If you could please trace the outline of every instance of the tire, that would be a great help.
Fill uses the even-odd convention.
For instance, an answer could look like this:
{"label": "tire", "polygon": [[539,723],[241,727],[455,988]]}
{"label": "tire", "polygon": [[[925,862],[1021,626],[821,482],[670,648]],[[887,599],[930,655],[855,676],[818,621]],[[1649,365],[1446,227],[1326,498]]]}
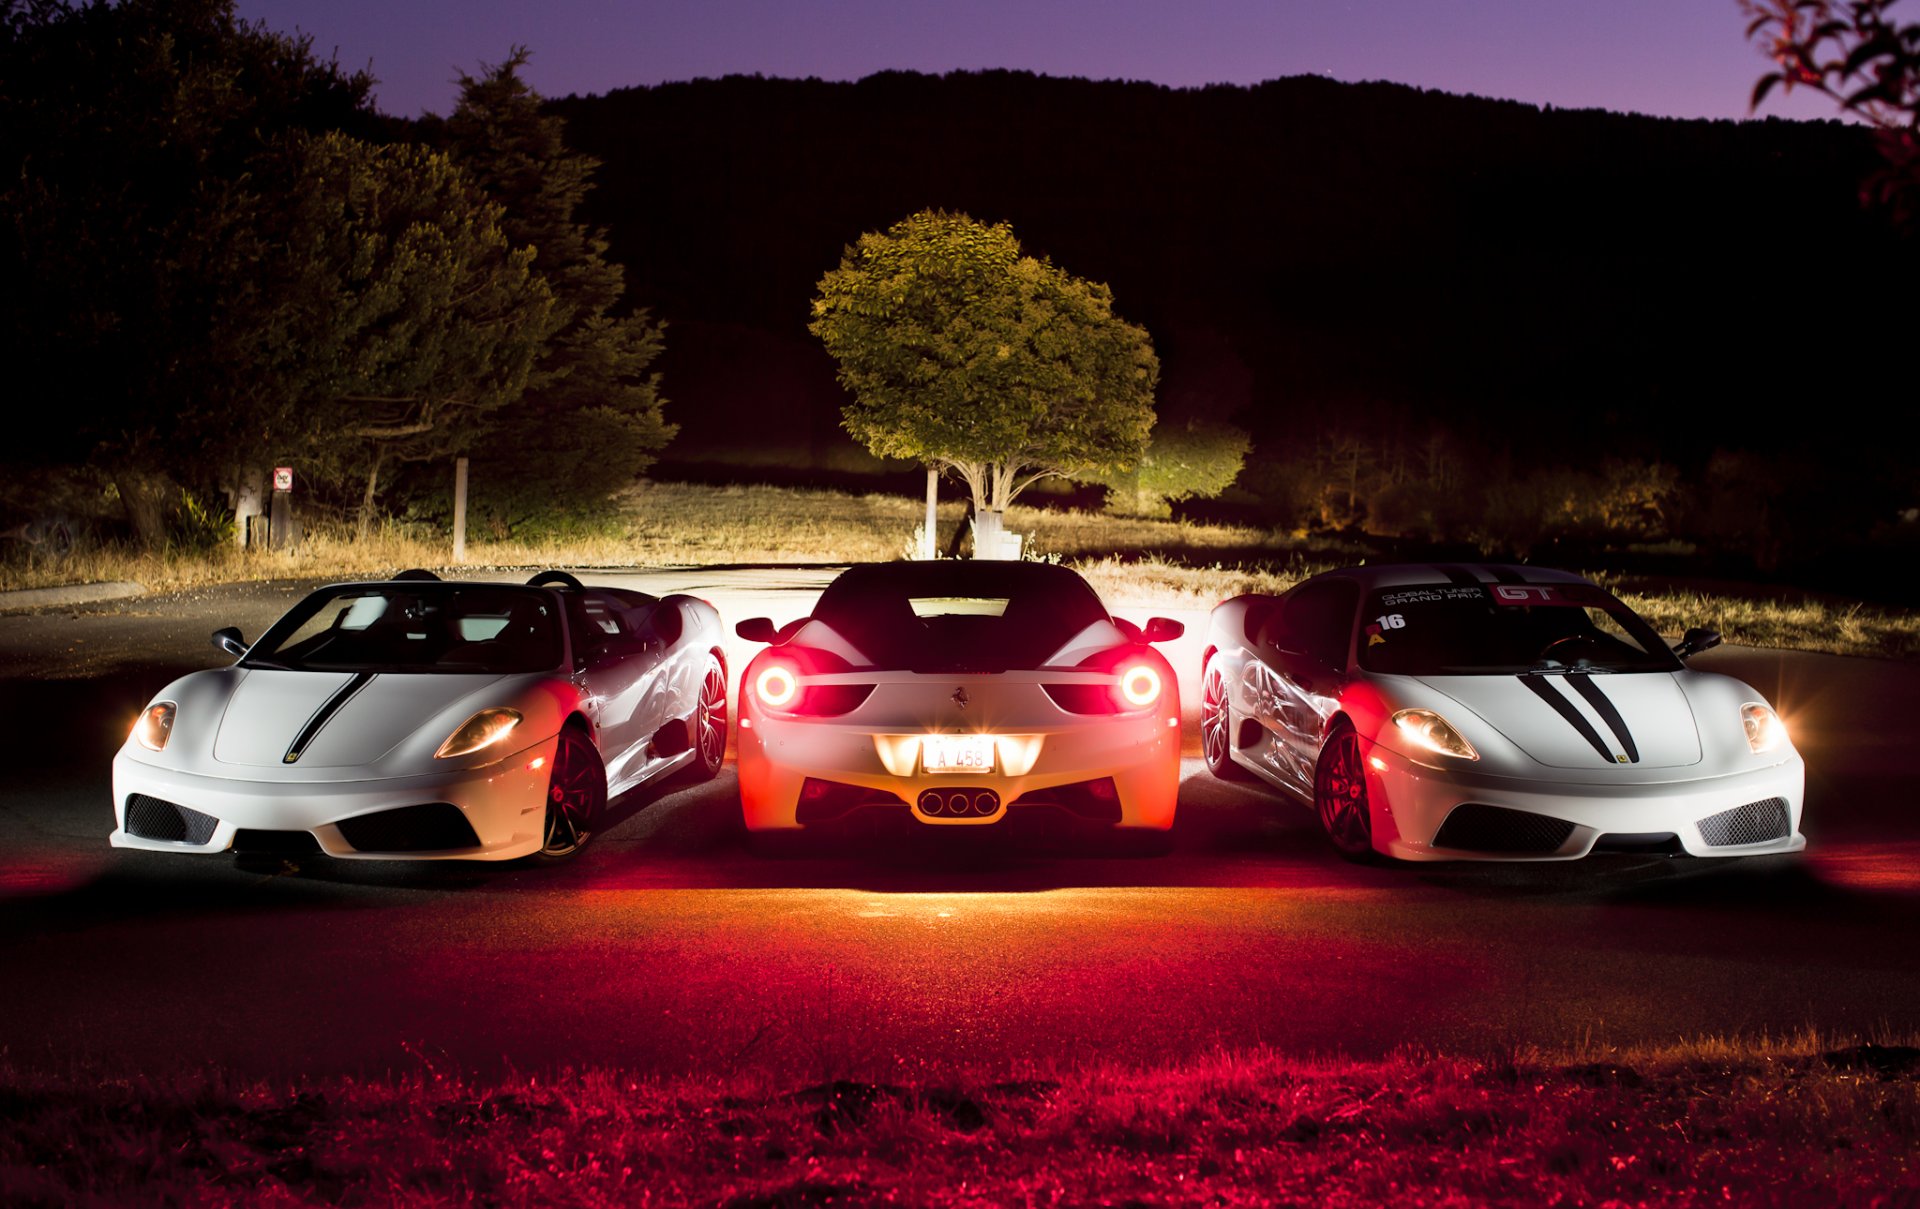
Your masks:
{"label": "tire", "polygon": [[1247,781],[1251,778],[1231,757],[1233,718],[1230,704],[1227,700],[1223,675],[1219,669],[1217,660],[1209,660],[1203,674],[1200,726],[1204,760],[1207,768],[1217,779],[1239,782]]}
{"label": "tire", "polygon": [[1343,857],[1356,862],[1371,862],[1377,855],[1373,845],[1371,804],[1359,739],[1351,726],[1343,722],[1336,726],[1323,745],[1315,765],[1314,808],[1323,830]]}
{"label": "tire", "polygon": [[697,781],[707,781],[717,776],[723,764],[729,723],[726,676],[719,662],[715,660],[710,662],[706,671],[694,713],[688,720],[689,733],[697,754],[692,766],[692,778]]}
{"label": "tire", "polygon": [[546,795],[546,811],[543,823],[543,846],[531,859],[538,864],[558,864],[574,858],[590,844],[608,798],[605,767],[593,743],[581,731],[569,727],[560,733]]}

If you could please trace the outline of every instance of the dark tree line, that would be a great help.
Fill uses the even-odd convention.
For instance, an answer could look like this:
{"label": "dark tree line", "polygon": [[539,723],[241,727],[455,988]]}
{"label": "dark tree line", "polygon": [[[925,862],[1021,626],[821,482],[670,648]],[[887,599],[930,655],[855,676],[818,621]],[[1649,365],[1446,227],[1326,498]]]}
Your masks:
{"label": "dark tree line", "polygon": [[593,171],[518,78],[523,51],[467,80],[450,119],[427,127],[385,119],[368,104],[369,79],[315,59],[309,42],[236,19],[230,0],[0,0],[0,354],[9,365],[14,439],[0,447],[12,510],[29,509],[54,486],[91,482],[121,506],[131,533],[149,549],[168,543],[170,518],[187,517],[205,534],[208,513],[257,511],[267,466],[292,463],[306,492],[358,510],[361,526],[396,506],[432,507],[456,454],[475,457],[481,515],[500,527],[595,505],[640,473],[670,436],[651,364],[660,349],[659,327],[643,312],[622,311],[623,271],[603,258],[600,234],[573,218]]}
{"label": "dark tree line", "polygon": [[[0,351],[10,366],[10,484],[58,467],[116,496],[140,536],[158,542],[181,490],[240,501],[266,465],[287,460],[345,510],[443,512],[449,456],[472,456],[483,521],[508,531],[551,507],[588,509],[647,465],[671,434],[660,393],[672,390],[686,456],[744,454],[817,464],[849,451],[832,363],[807,330],[813,288],[853,238],[929,208],[1014,224],[1028,250],[1110,286],[1116,309],[1151,332],[1160,360],[1159,425],[1168,436],[1244,429],[1253,441],[1231,505],[1273,524],[1523,552],[1563,543],[1697,539],[1761,568],[1791,570],[1912,542],[1916,478],[1905,296],[1920,246],[1858,192],[1887,168],[1871,131],[1835,123],[1673,121],[1304,78],[1191,90],[1002,73],[881,74],[853,84],[734,77],[541,103],[520,81],[521,51],[463,81],[460,106],[444,120],[395,122],[369,107],[367,79],[316,59],[307,43],[235,19],[229,0],[0,0]],[[1827,50],[1808,32],[1780,53],[1801,74],[1828,72]],[[1855,56],[1819,78],[1839,93]]]}
{"label": "dark tree line", "polygon": [[[1531,503],[1583,482],[1668,475],[1672,486],[1619,540],[1693,536],[1774,569],[1895,531],[1901,510],[1919,504],[1901,352],[1911,341],[1911,310],[1873,301],[1916,268],[1916,247],[1856,194],[1880,162],[1870,133],[1838,123],[1684,121],[1535,106],[1309,78],[1192,90],[989,72],[934,76],[887,72],[853,84],[733,77],[552,101],[575,144],[605,164],[584,213],[609,229],[611,256],[633,267],[638,295],[676,325],[660,367],[686,411],[680,450],[760,441],[825,457],[842,442],[832,365],[806,335],[808,290],[852,236],[928,206],[1014,223],[1027,246],[1111,286],[1117,307],[1152,332],[1162,359],[1161,423],[1228,419],[1254,435],[1238,498],[1274,525],[1342,527],[1515,550],[1592,532],[1613,505],[1542,511]],[[1354,450],[1370,487],[1335,509],[1334,448]],[[1499,519],[1530,516],[1541,539]]]}

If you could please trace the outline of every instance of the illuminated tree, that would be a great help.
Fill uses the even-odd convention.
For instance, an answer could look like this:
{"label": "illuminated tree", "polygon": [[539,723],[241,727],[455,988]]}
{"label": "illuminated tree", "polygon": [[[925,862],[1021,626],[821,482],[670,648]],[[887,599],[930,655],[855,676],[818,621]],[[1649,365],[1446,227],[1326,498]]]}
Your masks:
{"label": "illuminated tree", "polygon": [[1865,196],[1890,207],[1900,222],[1910,225],[1920,214],[1920,24],[1898,25],[1888,15],[1896,0],[1740,0],[1750,19],[1748,38],[1763,38],[1779,69],[1760,78],[1752,94],[1754,108],[1775,88],[1807,87],[1833,98],[1843,109],[1870,122],[1887,165],[1867,181]]}
{"label": "illuminated tree", "polygon": [[811,328],[838,363],[840,380],[852,396],[842,411],[845,428],[877,456],[912,459],[951,470],[967,483],[982,530],[995,533],[1003,510],[1023,489],[1042,478],[1130,468],[1146,450],[1159,367],[1147,332],[1114,314],[1110,290],[1024,253],[1008,224],[985,225],[962,214],[923,210],[880,233],[866,233],[819,282]]}

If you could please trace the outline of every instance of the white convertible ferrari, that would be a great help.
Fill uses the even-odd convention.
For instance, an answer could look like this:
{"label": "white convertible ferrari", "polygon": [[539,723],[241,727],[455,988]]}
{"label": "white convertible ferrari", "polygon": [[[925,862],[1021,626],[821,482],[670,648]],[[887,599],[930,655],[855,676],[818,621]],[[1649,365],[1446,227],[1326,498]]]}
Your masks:
{"label": "white convertible ferrari", "polygon": [[751,831],[780,831],[832,822],[859,810],[890,811],[932,826],[982,826],[1028,811],[1064,812],[1094,823],[1163,832],[1174,823],[1179,763],[1178,696],[1172,668],[1149,644],[1179,637],[1180,623],[1155,618],[1143,630],[1109,615],[1095,592],[1067,568],[1037,563],[940,561],[861,565],[844,572],[822,593],[812,614],[777,629],[767,617],[743,621],[735,629],[747,640],[768,643],[743,672],[737,758],[744,822]]}
{"label": "white convertible ferrari", "polygon": [[113,763],[115,846],[170,852],[316,852],[343,858],[565,860],[589,843],[608,797],[687,765],[710,777],[719,771],[727,738],[726,682],[718,613],[701,599],[584,587],[566,572],[546,571],[523,585],[444,581],[418,570],[385,582],[339,584],[315,590],[249,646],[235,628],[215,632],[214,642],[238,662],[188,675],[163,688],[141,714]]}
{"label": "white convertible ferrari", "polygon": [[1688,669],[1683,660],[1720,642],[1711,630],[1693,629],[1672,649],[1633,611],[1603,588],[1572,574],[1531,567],[1391,565],[1340,570],[1313,577],[1281,596],[1241,595],[1214,608],[1203,660],[1202,741],[1208,768],[1223,779],[1250,774],[1312,802],[1327,836],[1348,856],[1388,855],[1406,859],[1569,859],[1607,850],[1726,856],[1800,850],[1804,767],[1779,717],[1759,692],[1731,677]]}

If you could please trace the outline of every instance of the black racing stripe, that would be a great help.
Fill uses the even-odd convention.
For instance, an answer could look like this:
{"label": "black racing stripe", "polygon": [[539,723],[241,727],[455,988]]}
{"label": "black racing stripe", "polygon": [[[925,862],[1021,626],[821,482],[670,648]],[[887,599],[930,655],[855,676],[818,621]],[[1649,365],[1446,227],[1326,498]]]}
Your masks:
{"label": "black racing stripe", "polygon": [[1462,566],[1435,564],[1435,569],[1440,573],[1450,582],[1456,585],[1469,586],[1483,586],[1481,580]]}
{"label": "black racing stripe", "polygon": [[362,672],[355,674],[319,707],[300,730],[283,757],[283,763],[291,764],[296,762],[327,722],[357,693],[375,677],[373,673]]}
{"label": "black racing stripe", "polygon": [[1506,584],[1523,584],[1528,582],[1516,568],[1508,566],[1494,566],[1487,569],[1496,582]]}
{"label": "black racing stripe", "polygon": [[1553,690],[1542,676],[1520,676],[1520,681],[1537,696],[1547,703],[1585,739],[1589,742],[1599,755],[1609,764],[1617,763],[1614,753],[1607,748],[1600,736],[1572,702],[1563,695]]}
{"label": "black racing stripe", "polygon": [[1574,688],[1604,720],[1620,743],[1631,763],[1638,763],[1637,748],[1624,719],[1615,706],[1589,675],[1570,675],[1566,677]]}

